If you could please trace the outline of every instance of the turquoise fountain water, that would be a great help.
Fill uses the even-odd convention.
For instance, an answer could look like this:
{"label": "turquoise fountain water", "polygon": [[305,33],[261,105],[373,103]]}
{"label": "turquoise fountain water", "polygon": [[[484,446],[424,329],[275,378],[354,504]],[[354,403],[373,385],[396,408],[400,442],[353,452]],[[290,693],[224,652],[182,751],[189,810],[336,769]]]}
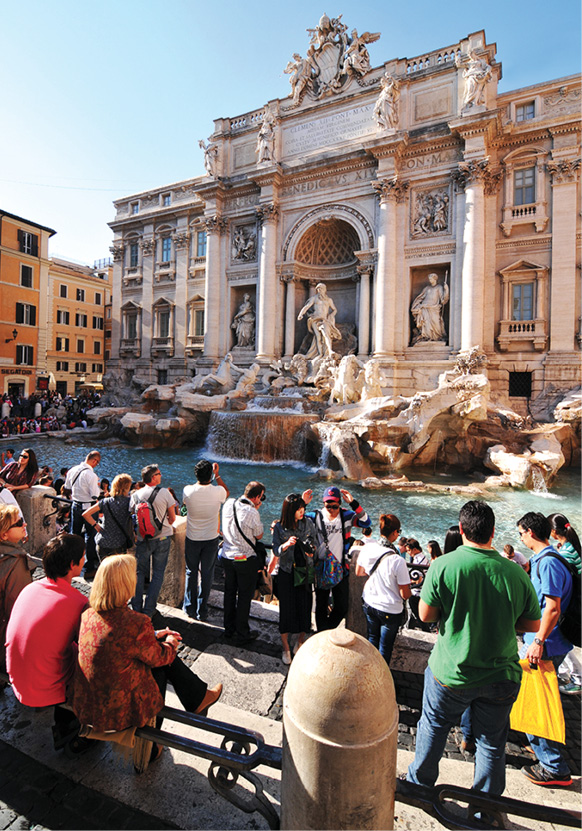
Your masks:
{"label": "turquoise fountain water", "polygon": [[[302,465],[225,461],[201,448],[161,449],[150,450],[105,442],[101,447],[102,461],[97,470],[98,475],[112,480],[117,473],[126,472],[138,481],[141,468],[150,463],[159,464],[163,474],[162,484],[173,487],[180,500],[183,486],[194,481],[193,468],[197,460],[204,457],[219,461],[222,475],[233,495],[240,495],[249,480],[259,480],[266,485],[267,500],[260,512],[266,527],[279,516],[282,501],[288,492],[314,488],[314,505],[320,504],[326,483],[313,478],[314,470]],[[371,515],[376,531],[379,513],[392,512],[400,518],[404,535],[417,537],[423,545],[432,538],[442,541],[449,526],[457,522],[459,509],[469,497],[451,493],[399,492],[365,489],[353,483],[339,481],[334,484],[347,487]],[[546,513],[563,512],[580,533],[582,526],[582,513],[580,503],[580,475],[576,469],[562,469],[550,492],[546,494],[503,488],[486,497],[496,513],[496,543],[501,549],[507,542],[522,550],[515,522],[528,510]],[[69,444],[54,438],[30,439],[27,444],[35,449],[40,464],[50,464],[56,476],[61,467],[74,465],[83,460],[93,445],[82,441]],[[447,484],[469,483],[463,475],[432,475],[416,470],[408,473],[411,479]]]}

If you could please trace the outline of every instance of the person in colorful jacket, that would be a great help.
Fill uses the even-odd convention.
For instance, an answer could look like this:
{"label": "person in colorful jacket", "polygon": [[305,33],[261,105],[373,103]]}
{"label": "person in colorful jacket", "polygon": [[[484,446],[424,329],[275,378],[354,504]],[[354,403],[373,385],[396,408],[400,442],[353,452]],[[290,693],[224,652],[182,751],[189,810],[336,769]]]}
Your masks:
{"label": "person in colorful jacket", "polygon": [[[368,528],[371,524],[370,518],[349,491],[333,486],[325,490],[323,496],[323,510],[306,511],[305,516],[314,522],[318,535],[318,542],[325,542],[331,552],[344,569],[344,576],[331,590],[333,602],[330,610],[330,588],[316,588],[316,623],[317,631],[336,628],[347,613],[349,600],[349,563],[347,555],[353,542],[351,534],[353,527]],[[313,494],[312,490],[307,490],[301,495],[307,506],[311,502]],[[341,508],[341,498],[349,505],[349,509]]]}

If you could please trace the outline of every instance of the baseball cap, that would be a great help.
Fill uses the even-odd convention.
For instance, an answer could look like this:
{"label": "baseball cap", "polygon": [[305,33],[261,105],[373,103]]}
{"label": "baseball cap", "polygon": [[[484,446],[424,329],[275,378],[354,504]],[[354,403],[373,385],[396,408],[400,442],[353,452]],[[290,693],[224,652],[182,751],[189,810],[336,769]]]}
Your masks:
{"label": "baseball cap", "polygon": [[327,488],[324,492],[323,497],[323,501],[334,501],[341,502],[341,495],[340,490],[335,486]]}

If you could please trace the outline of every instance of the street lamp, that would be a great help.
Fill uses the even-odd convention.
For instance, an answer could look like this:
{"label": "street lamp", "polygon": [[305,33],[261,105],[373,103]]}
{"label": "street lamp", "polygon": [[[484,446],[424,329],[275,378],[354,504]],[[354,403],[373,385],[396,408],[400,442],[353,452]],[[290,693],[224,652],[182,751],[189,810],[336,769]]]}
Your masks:
{"label": "street lamp", "polygon": [[8,343],[16,339],[18,334],[18,332],[15,328],[12,332],[12,338],[9,338],[5,339],[5,343]]}

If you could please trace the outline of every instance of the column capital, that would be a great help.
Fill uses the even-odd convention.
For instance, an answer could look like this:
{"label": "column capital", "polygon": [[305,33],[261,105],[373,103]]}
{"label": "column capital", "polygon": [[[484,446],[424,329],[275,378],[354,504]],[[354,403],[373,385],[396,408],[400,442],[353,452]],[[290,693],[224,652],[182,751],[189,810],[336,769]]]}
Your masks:
{"label": "column capital", "polygon": [[190,240],[190,233],[186,231],[178,231],[180,232],[175,232],[172,236],[173,243],[176,250],[184,249],[188,247]]}
{"label": "column capital", "polygon": [[546,168],[552,177],[552,185],[574,182],[577,181],[581,162],[579,158],[575,159],[562,159],[555,161],[549,161]]}
{"label": "column capital", "polygon": [[214,233],[221,234],[225,233],[227,229],[227,220],[219,214],[205,217],[201,220],[201,225],[208,234]]}
{"label": "column capital", "polygon": [[406,196],[410,183],[399,179],[397,175],[396,177],[382,179],[371,183],[372,187],[376,192],[379,197],[381,202],[391,201],[395,201],[399,203],[403,202]]}
{"label": "column capital", "polygon": [[125,248],[124,243],[115,243],[114,245],[110,246],[109,250],[110,250],[114,262],[119,262],[123,260],[123,256]]}
{"label": "column capital", "polygon": [[376,250],[369,250],[367,251],[359,251],[354,252],[356,257],[358,260],[357,271],[359,275],[368,273],[372,274],[377,264],[378,254]]}
{"label": "column capital", "polygon": [[279,213],[279,209],[277,204],[273,202],[260,205],[256,208],[256,215],[258,220],[261,225],[268,222],[276,221]]}
{"label": "column capital", "polygon": [[280,281],[286,284],[291,284],[293,283],[298,284],[300,281],[300,279],[292,273],[284,273],[280,275]]}
{"label": "column capital", "polygon": [[498,168],[494,169],[490,167],[490,161],[488,156],[484,158],[460,162],[457,168],[452,171],[451,176],[458,189],[462,190],[471,185],[478,184],[483,184],[486,194],[491,195],[497,192],[502,179],[502,171]]}
{"label": "column capital", "polygon": [[153,236],[146,238],[142,238],[139,243],[142,250],[143,256],[149,256],[153,255],[155,247],[155,240]]}

